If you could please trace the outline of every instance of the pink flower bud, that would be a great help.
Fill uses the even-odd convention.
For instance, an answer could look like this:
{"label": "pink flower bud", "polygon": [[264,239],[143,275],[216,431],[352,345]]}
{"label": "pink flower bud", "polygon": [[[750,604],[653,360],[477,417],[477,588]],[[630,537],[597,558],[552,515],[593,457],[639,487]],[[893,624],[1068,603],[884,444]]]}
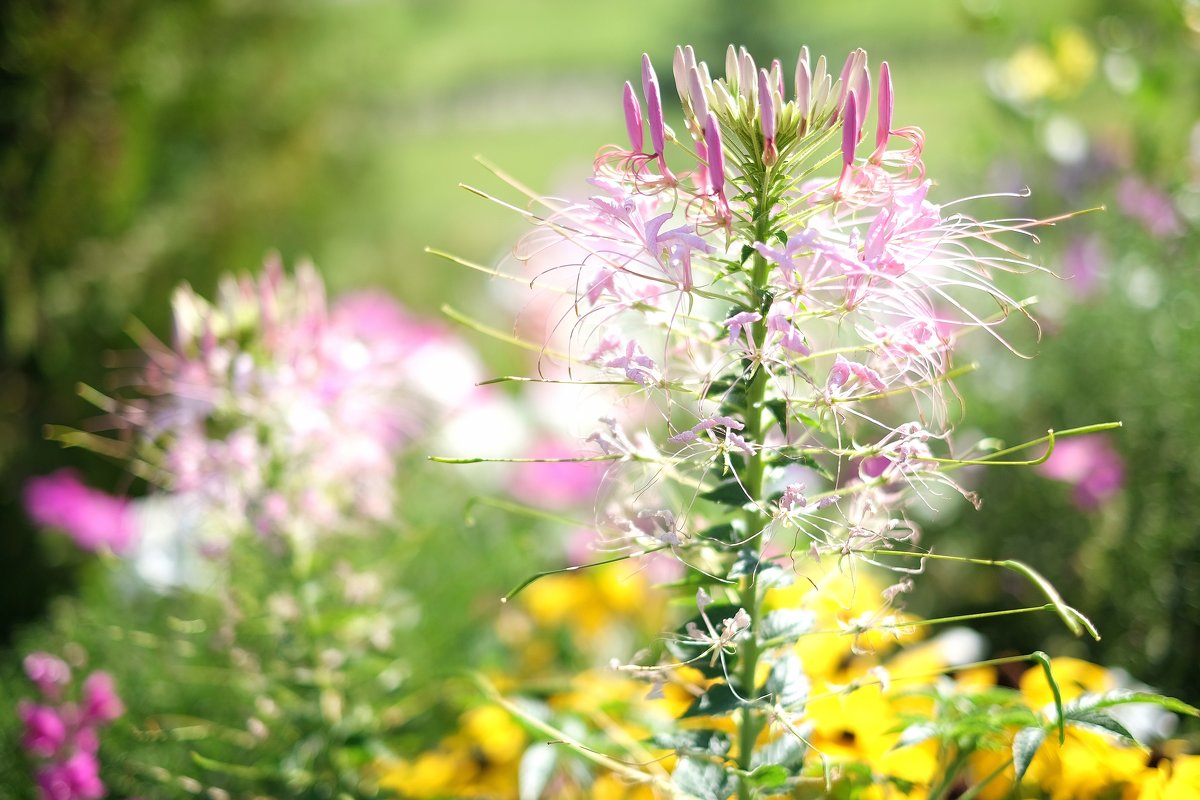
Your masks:
{"label": "pink flower bud", "polygon": [[876,149],[872,156],[872,160],[879,160],[885,151],[889,140],[894,106],[893,89],[889,65],[885,60],[880,67],[880,90],[878,102],[878,120],[876,136]]}
{"label": "pink flower bud", "polygon": [[623,102],[627,131],[632,151],[636,153],[642,153],[644,146],[644,136],[641,107],[631,83],[626,81],[624,88]]}
{"label": "pink flower bud", "polygon": [[647,120],[650,130],[652,147],[654,148],[654,155],[661,157],[665,151],[665,128],[660,90],[656,75],[648,55],[644,53],[642,64],[642,83],[647,105]]}
{"label": "pink flower bud", "polygon": [[687,76],[689,96],[694,115],[703,132],[706,128],[709,109],[706,94],[704,90],[700,72],[698,68],[694,66],[689,69]]}
{"label": "pink flower bud", "polygon": [[768,166],[772,165],[778,157],[778,152],[775,144],[776,128],[776,107],[774,99],[775,94],[771,87],[770,76],[766,70],[760,70],[758,75],[759,99],[762,132],[764,137],[764,147],[763,162]]}
{"label": "pink flower bud", "polygon": [[851,91],[847,96],[843,112],[843,131],[842,150],[844,166],[849,167],[854,163],[854,155],[857,142],[858,120],[857,102],[855,93]]}
{"label": "pink flower bud", "polygon": [[723,196],[725,179],[724,157],[719,124],[714,114],[710,112],[708,116],[705,128],[705,140],[708,158],[709,182],[714,192]]}

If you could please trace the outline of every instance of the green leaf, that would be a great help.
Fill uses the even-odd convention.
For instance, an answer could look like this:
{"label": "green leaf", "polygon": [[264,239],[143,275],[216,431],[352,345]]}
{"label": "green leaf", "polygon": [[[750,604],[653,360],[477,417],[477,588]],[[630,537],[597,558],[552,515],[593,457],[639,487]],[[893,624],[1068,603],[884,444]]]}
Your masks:
{"label": "green leaf", "polygon": [[714,684],[704,694],[697,698],[681,717],[681,719],[706,716],[722,716],[733,712],[743,706],[743,701],[735,694],[730,686],[726,684]]}
{"label": "green leaf", "polygon": [[823,477],[831,481],[835,480],[835,476],[809,454],[798,448],[790,447],[781,447],[773,451],[777,458],[807,467],[814,470]]}
{"label": "green leaf", "polygon": [[788,769],[780,765],[770,764],[765,764],[753,770],[747,777],[747,780],[752,787],[767,790],[777,789],[783,787],[791,776]]}
{"label": "green leaf", "polygon": [[1136,738],[1127,730],[1123,724],[1104,711],[1095,709],[1073,711],[1069,705],[1066,709],[1066,720],[1067,724],[1086,729],[1114,735],[1133,743],[1137,742]]}
{"label": "green leaf", "polygon": [[1013,741],[1013,761],[1015,772],[1015,783],[1019,784],[1029,767],[1033,759],[1044,740],[1047,732],[1044,728],[1037,726],[1032,726],[1023,729],[1016,734]]}
{"label": "green leaf", "polygon": [[799,658],[795,653],[788,653],[773,665],[766,681],[766,689],[780,706],[789,711],[798,711],[802,709],[809,695],[810,683]]}
{"label": "green leaf", "polygon": [[802,609],[780,609],[766,613],[757,627],[760,642],[764,643],[769,641],[773,644],[786,644],[794,641],[810,631],[815,626],[816,616],[814,612]]}
{"label": "green leaf", "polygon": [[648,741],[649,745],[654,748],[675,750],[682,755],[697,754],[715,756],[725,756],[732,748],[732,738],[727,732],[712,730],[677,730],[657,734]]}
{"label": "green leaf", "polygon": [[711,526],[698,534],[698,538],[712,540],[723,543],[730,544],[741,541],[745,538],[745,526],[743,520],[734,520],[729,522]]}
{"label": "green leaf", "polygon": [[1180,700],[1158,694],[1124,689],[1118,689],[1100,694],[1086,694],[1075,700],[1067,707],[1072,710],[1081,710],[1100,709],[1134,703],[1144,703],[1156,705],[1173,712],[1190,716],[1200,716],[1200,710]]}
{"label": "green leaf", "polygon": [[898,749],[904,747],[911,746],[923,742],[937,735],[938,731],[937,725],[931,722],[918,722],[904,728],[892,749]]}
{"label": "green leaf", "polygon": [[707,760],[690,757],[679,758],[671,779],[679,790],[688,795],[705,800],[725,800],[737,790],[737,778],[721,765]]}
{"label": "green leaf", "polygon": [[749,501],[744,488],[735,480],[729,480],[721,483],[713,489],[698,495],[702,499],[739,509]]}
{"label": "green leaf", "polygon": [[557,749],[551,745],[539,742],[526,749],[520,760],[518,775],[518,792],[519,800],[538,800],[543,794],[553,775],[557,761]]}
{"label": "green leaf", "polygon": [[1059,734],[1059,744],[1065,743],[1065,724],[1063,710],[1063,703],[1060,689],[1053,675],[1049,656],[1044,651],[1035,651],[1030,657],[1041,665],[1052,692],[1057,715],[1057,723]]}
{"label": "green leaf", "polygon": [[802,768],[807,748],[797,736],[784,731],[782,735],[765,745],[755,750],[752,756],[752,769],[768,765],[775,765],[783,767],[791,774],[798,774]]}
{"label": "green leaf", "polygon": [[798,410],[784,398],[775,398],[764,403],[781,428],[786,430],[789,421],[797,421],[808,427],[815,429],[820,429],[820,423],[810,416]]}

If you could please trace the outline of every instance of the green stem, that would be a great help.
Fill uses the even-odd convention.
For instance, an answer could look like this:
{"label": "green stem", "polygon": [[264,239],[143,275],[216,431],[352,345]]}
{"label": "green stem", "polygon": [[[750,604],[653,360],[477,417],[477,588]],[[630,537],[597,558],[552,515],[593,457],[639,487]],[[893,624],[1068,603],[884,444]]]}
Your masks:
{"label": "green stem", "polygon": [[[745,772],[751,771],[755,740],[764,723],[763,717],[751,704],[756,691],[756,674],[760,653],[756,632],[760,613],[760,598],[755,574],[751,572],[739,580],[738,601],[751,617],[752,625],[749,637],[740,647],[739,655],[741,691],[748,701],[741,711],[738,728],[738,767]],[[760,363],[755,369],[747,389],[744,410],[746,440],[759,447],[747,459],[741,481],[752,504],[745,512],[746,533],[749,540],[743,549],[756,558],[758,546],[754,534],[762,530],[768,521],[759,504],[762,499],[765,468],[765,452],[762,447],[764,402],[768,383],[767,370]],[[757,202],[753,216],[755,242],[765,242],[769,236],[770,215],[769,194],[771,173],[765,170],[757,195]],[[766,259],[757,251],[753,258],[751,295],[752,309],[762,313],[765,301],[769,271]],[[767,335],[765,312],[763,318],[752,325],[751,332],[756,351],[760,351]],[[738,800],[750,800],[753,791],[747,781],[739,780]]]}

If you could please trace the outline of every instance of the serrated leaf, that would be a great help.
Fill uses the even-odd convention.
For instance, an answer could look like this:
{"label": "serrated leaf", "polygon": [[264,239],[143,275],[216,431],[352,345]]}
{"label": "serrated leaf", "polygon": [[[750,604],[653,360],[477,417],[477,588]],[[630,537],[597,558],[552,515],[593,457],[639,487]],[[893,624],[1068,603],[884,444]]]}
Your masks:
{"label": "serrated leaf", "polygon": [[518,792],[519,800],[538,800],[543,794],[553,775],[557,762],[557,749],[551,745],[539,742],[526,749],[520,760],[518,775]]}
{"label": "serrated leaf", "polygon": [[698,495],[701,499],[735,508],[740,508],[749,502],[745,489],[735,480],[729,480],[721,483],[713,489]]}
{"label": "serrated leaf", "polygon": [[773,644],[784,644],[792,642],[810,631],[815,626],[816,614],[812,611],[801,609],[780,609],[766,613],[757,627],[760,643],[769,641]]}
{"label": "serrated leaf", "polygon": [[697,698],[681,717],[681,719],[706,716],[722,716],[730,713],[742,707],[743,701],[735,694],[730,686],[726,684],[714,684],[704,694]]}
{"label": "serrated leaf", "polygon": [[750,548],[745,548],[738,551],[737,557],[726,576],[727,580],[735,580],[750,575],[756,574],[762,566],[762,563],[757,552]]}
{"label": "serrated leaf", "polygon": [[679,758],[671,779],[679,790],[702,800],[724,800],[737,790],[737,778],[719,764],[706,760],[689,757]]}
{"label": "serrated leaf", "polygon": [[1015,772],[1015,782],[1019,784],[1046,736],[1045,728],[1038,726],[1033,726],[1022,729],[1014,736],[1013,745],[1013,761]]}
{"label": "serrated leaf", "polygon": [[1084,695],[1069,703],[1069,708],[1076,710],[1099,709],[1134,703],[1143,703],[1156,705],[1172,712],[1192,716],[1200,716],[1200,710],[1180,700],[1154,693],[1123,689],[1117,689],[1105,693]]}
{"label": "serrated leaf", "polygon": [[938,726],[931,722],[920,722],[908,726],[904,728],[892,749],[897,749],[909,746],[924,742],[938,734]]}
{"label": "serrated leaf", "polygon": [[1068,705],[1066,712],[1067,724],[1117,736],[1130,742],[1136,743],[1136,739],[1126,728],[1122,723],[1102,710],[1096,709],[1078,710],[1072,711]]}
{"label": "serrated leaf", "polygon": [[752,755],[752,768],[756,768],[766,765],[776,765],[784,767],[791,774],[797,774],[802,769],[807,748],[800,739],[790,733],[786,733],[754,751]]}
{"label": "serrated leaf", "polygon": [[705,754],[715,756],[725,756],[732,748],[732,738],[727,732],[711,730],[678,730],[656,734],[647,742],[651,747],[674,750],[684,755],[691,754]]}
{"label": "serrated leaf", "polygon": [[788,653],[773,665],[767,679],[766,688],[777,704],[789,711],[799,711],[808,699],[810,683],[798,656],[793,653]]}

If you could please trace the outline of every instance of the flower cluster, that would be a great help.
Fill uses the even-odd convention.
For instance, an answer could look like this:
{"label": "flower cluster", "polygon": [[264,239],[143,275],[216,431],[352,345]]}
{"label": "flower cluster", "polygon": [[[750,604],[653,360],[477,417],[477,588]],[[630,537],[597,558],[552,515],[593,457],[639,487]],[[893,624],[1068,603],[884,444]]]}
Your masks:
{"label": "flower cluster", "polygon": [[[434,401],[452,408],[464,404],[473,391],[471,354],[438,327],[412,319],[391,298],[375,293],[350,294],[329,306],[319,274],[307,264],[288,277],[277,260],[269,260],[261,277],[224,277],[211,303],[184,284],[173,298],[174,327],[170,345],[144,334],[145,365],[118,379],[130,389],[103,401],[115,426],[127,435],[132,470],[169,491],[202,529],[198,532],[207,552],[220,552],[234,535],[246,529],[308,547],[319,535],[389,519],[393,513],[395,462],[401,448],[432,426]],[[30,506],[39,520],[54,520],[35,511],[48,503],[50,484],[37,484],[29,491]]]}
{"label": "flower cluster", "polygon": [[[861,614],[843,622],[854,646],[905,627],[896,606],[926,562],[910,507],[958,494],[978,504],[949,474],[968,464],[1033,464],[1003,458],[1034,443],[996,451],[984,442],[963,448],[952,441],[953,353],[962,336],[979,331],[1012,350],[996,327],[1022,305],[996,285],[996,274],[1037,269],[1011,242],[1041,222],[1028,219],[978,221],[933,199],[922,159],[924,133],[894,124],[895,97],[889,65],[872,70],[864,50],[852,51],[838,71],[803,49],[788,76],[779,60],[760,68],[748,51],[730,46],[720,78],[688,47],[677,48],[672,66],[686,132],[668,128],[659,79],[649,57],[643,57],[640,89],[627,82],[622,96],[629,144],[604,148],[594,161],[593,195],[582,201],[535,198],[548,209],[514,251],[517,259],[542,269],[532,284],[557,302],[544,316],[559,321],[543,351],[539,380],[620,387],[621,403],[587,440],[594,448],[576,461],[608,461],[595,527],[610,561],[670,551],[688,570],[678,585],[694,599],[697,615],[620,669],[661,689],[682,671],[698,670],[702,679],[686,714],[698,723],[673,745],[678,759],[669,781],[673,789],[702,797],[753,796],[797,787],[807,779],[803,730],[818,713],[808,702],[812,670],[794,649],[807,630],[807,616],[768,606],[769,592],[793,584],[804,565],[824,559],[884,565],[900,574]],[[1090,629],[1072,608],[1053,604],[1075,633]],[[1045,582],[1024,564],[1016,567],[1041,587]],[[754,777],[769,765],[770,780]],[[705,749],[720,738],[720,753]]]}
{"label": "flower cluster", "polygon": [[105,788],[100,778],[97,754],[99,746],[98,730],[109,725],[125,712],[108,673],[98,671],[90,674],[83,683],[78,703],[68,700],[67,696],[72,680],[70,667],[58,657],[42,652],[35,652],[25,658],[25,673],[38,689],[40,702],[22,701],[18,706],[18,714],[24,726],[22,745],[29,755],[38,761],[36,780],[43,800],[95,800],[105,795]]}
{"label": "flower cluster", "polygon": [[[979,222],[931,203],[922,160],[923,136],[917,128],[894,128],[891,71],[882,63],[874,86],[864,51],[852,52],[838,75],[803,50],[788,88],[780,61],[759,69],[748,52],[729,48],[725,78],[715,79],[688,47],[676,51],[674,70],[690,148],[665,125],[658,79],[648,57],[643,61],[642,88],[646,113],[632,84],[625,85],[624,102],[630,143],[601,151],[591,183],[598,192],[582,204],[547,201],[553,212],[516,250],[519,257],[542,260],[548,251],[558,260],[538,280],[565,294],[576,319],[570,331],[569,371],[578,378],[589,366],[651,401],[671,427],[663,439],[625,437],[610,423],[592,440],[615,462],[609,483],[638,488],[639,507],[613,507],[606,525],[634,550],[712,539],[700,499],[749,511],[736,541],[798,530],[787,549],[858,550],[914,535],[911,525],[896,523],[905,485],[952,485],[933,450],[949,451],[945,390],[954,342],[969,329],[988,330],[1018,304],[992,284],[991,272],[1031,267],[1019,254],[994,238],[1004,230],[1022,230],[1029,222]],[[872,107],[877,119],[870,152],[859,157]],[[691,168],[672,167],[667,150],[675,143]],[[975,307],[979,297],[1000,313],[991,316]]]}

